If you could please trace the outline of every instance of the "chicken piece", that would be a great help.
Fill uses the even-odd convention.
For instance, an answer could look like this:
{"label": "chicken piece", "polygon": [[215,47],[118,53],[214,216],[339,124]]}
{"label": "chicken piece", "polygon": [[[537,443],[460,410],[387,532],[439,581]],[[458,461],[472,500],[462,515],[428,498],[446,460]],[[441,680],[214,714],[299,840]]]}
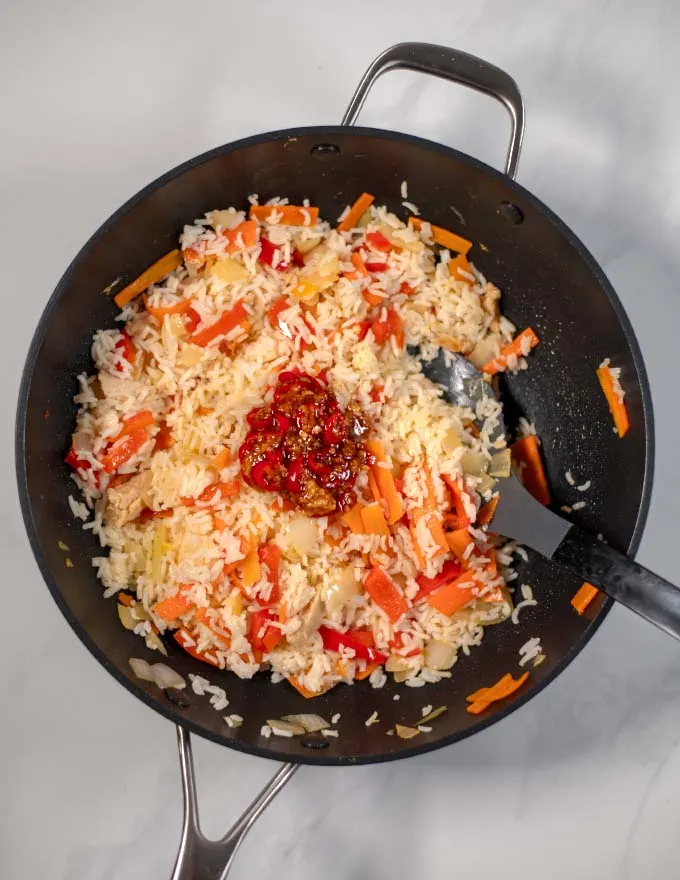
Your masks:
{"label": "chicken piece", "polygon": [[127,481],[110,488],[107,493],[107,501],[104,513],[104,520],[106,524],[118,528],[137,518],[146,506],[145,495],[150,487],[151,477],[151,471],[144,471],[143,473],[135,474]]}

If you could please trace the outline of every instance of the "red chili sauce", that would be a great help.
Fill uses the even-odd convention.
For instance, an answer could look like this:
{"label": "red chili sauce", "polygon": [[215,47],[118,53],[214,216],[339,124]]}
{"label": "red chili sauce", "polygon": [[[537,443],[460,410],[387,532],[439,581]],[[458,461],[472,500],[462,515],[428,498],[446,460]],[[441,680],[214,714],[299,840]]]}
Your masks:
{"label": "red chili sauce", "polygon": [[358,405],[351,403],[343,410],[323,379],[295,370],[280,373],[274,389],[272,402],[252,410],[247,417],[250,429],[238,452],[244,479],[250,485],[260,490],[278,493],[309,516],[323,516],[348,509],[357,501],[353,487],[360,470],[374,463],[374,457],[365,447],[365,437],[368,431],[366,419]]}

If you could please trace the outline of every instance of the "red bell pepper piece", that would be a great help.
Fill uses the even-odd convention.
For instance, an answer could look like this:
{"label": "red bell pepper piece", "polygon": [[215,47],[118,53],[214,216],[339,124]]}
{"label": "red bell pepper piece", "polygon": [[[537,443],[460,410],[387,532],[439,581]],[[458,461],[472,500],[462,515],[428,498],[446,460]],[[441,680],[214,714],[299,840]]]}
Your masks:
{"label": "red bell pepper piece", "polygon": [[387,661],[387,656],[378,651],[374,646],[372,634],[370,634],[371,644],[368,644],[367,631],[350,631],[343,633],[325,626],[321,626],[318,631],[322,638],[323,644],[327,650],[339,653],[341,648],[349,648],[355,651],[355,658],[365,660],[369,662],[376,662],[382,665]]}
{"label": "red bell pepper piece", "polygon": [[423,575],[417,576],[416,581],[420,588],[416,598],[417,599],[456,579],[462,573],[462,567],[458,561],[454,560],[448,560],[444,564],[440,572],[432,578],[428,578]]}
{"label": "red bell pepper piece", "polygon": [[74,470],[88,470],[93,466],[87,460],[79,459],[72,446],[65,458],[65,462]]}
{"label": "red bell pepper piece", "polygon": [[388,238],[385,235],[378,231],[377,231],[367,233],[366,240],[371,246],[375,250],[386,252],[390,251],[392,249],[392,245]]}
{"label": "red bell pepper piece", "polygon": [[196,659],[219,668],[220,665],[216,658],[214,658],[196,649],[194,640],[185,628],[181,628],[173,633],[173,637],[182,648],[189,654]]}
{"label": "red bell pepper piece", "polygon": [[279,573],[280,568],[281,552],[280,548],[276,544],[268,543],[259,547],[258,552],[260,563],[267,567],[268,579],[272,583],[272,588],[269,599],[270,604],[274,604],[278,602],[280,598]]}
{"label": "red bell pepper piece", "polygon": [[279,628],[268,625],[269,621],[278,621],[278,616],[267,608],[256,611],[251,615],[250,624],[250,641],[254,650],[258,650],[264,652],[269,652],[273,650],[282,638],[283,634]]}
{"label": "red bell pepper piece", "polygon": [[133,456],[144,444],[149,439],[145,429],[138,429],[122,437],[110,446],[102,460],[102,465],[105,471],[110,474],[113,473]]}
{"label": "red bell pepper piece", "polygon": [[387,262],[366,262],[366,269],[370,272],[377,273],[385,271],[387,268]]}
{"label": "red bell pepper piece", "polygon": [[195,309],[190,308],[185,316],[184,321],[186,329],[189,334],[193,334],[201,321],[201,317]]}
{"label": "red bell pepper piece", "polygon": [[160,425],[158,433],[156,434],[155,443],[155,451],[160,451],[170,449],[174,444],[174,439],[172,430],[164,420]]}
{"label": "red bell pepper piece", "polygon": [[[121,353],[122,357],[132,365],[134,365],[136,357],[136,349],[129,335],[125,329],[121,333],[122,338],[117,342],[115,348]],[[123,368],[119,362],[116,366],[116,370],[122,372]]]}
{"label": "red bell pepper piece", "polygon": [[[289,267],[289,262],[283,262],[281,258],[281,248],[262,236],[260,239],[261,250],[257,260],[271,266],[279,271],[284,271]],[[278,254],[278,261],[274,267],[274,257]]]}

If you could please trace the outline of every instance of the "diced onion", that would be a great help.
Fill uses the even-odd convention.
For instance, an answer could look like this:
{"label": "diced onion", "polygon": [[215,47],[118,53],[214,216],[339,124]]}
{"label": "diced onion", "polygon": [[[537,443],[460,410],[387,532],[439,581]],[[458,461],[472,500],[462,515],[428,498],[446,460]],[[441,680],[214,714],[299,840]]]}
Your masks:
{"label": "diced onion", "polygon": [[318,533],[316,525],[313,520],[305,516],[297,516],[292,519],[285,530],[283,536],[288,548],[292,553],[293,558],[307,556],[318,544]]}
{"label": "diced onion", "polygon": [[172,669],[166,665],[161,663],[157,663],[151,666],[151,671],[153,675],[153,679],[159,688],[164,689],[168,688],[181,689],[186,688],[186,681],[177,673]]}
{"label": "diced onion", "polygon": [[360,584],[355,575],[355,571],[353,566],[347,566],[346,568],[340,569],[332,576],[328,585],[324,587],[322,595],[324,603],[330,615],[342,609],[349,600],[360,592]]}
{"label": "diced onion", "polygon": [[451,668],[456,658],[456,651],[453,645],[444,641],[432,640],[425,646],[425,661],[427,666],[436,670],[445,670]]}
{"label": "diced onion", "polygon": [[152,630],[146,634],[145,639],[146,646],[150,649],[159,651],[163,656],[168,656],[165,646],[159,636],[155,631]]}
{"label": "diced onion", "polygon": [[496,478],[509,478],[511,470],[511,454],[510,449],[504,449],[492,455],[488,471],[489,476]]}
{"label": "diced onion", "polygon": [[274,719],[268,719],[266,722],[269,726],[274,734],[280,736],[289,737],[303,735],[306,731],[305,727],[299,723],[294,723],[282,720]]}
{"label": "diced onion", "polygon": [[155,680],[151,669],[151,665],[145,660],[138,658],[129,658],[129,663],[135,676],[141,680],[151,682]]}
{"label": "diced onion", "polygon": [[479,477],[486,472],[489,464],[489,459],[483,453],[472,450],[468,450],[462,455],[461,464],[465,473],[471,476]]}
{"label": "diced onion", "polygon": [[124,628],[128,630],[134,630],[140,621],[133,616],[131,608],[120,603],[118,603],[117,608],[120,621]]}
{"label": "diced onion", "polygon": [[296,715],[284,715],[282,721],[302,726],[306,732],[311,733],[317,732],[331,727],[330,723],[317,714],[300,714]]}
{"label": "diced onion", "polygon": [[391,654],[388,658],[385,664],[385,671],[393,673],[398,673],[407,672],[411,675],[412,666],[410,660],[397,654]]}

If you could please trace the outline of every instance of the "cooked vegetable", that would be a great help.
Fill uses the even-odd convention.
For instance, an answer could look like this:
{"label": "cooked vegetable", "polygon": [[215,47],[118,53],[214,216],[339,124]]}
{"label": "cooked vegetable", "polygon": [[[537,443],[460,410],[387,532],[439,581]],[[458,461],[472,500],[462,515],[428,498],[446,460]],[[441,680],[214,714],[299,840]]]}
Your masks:
{"label": "cooked vegetable", "polygon": [[201,347],[205,347],[218,337],[226,335],[240,325],[243,329],[247,330],[249,326],[247,313],[241,300],[236,305],[224,313],[216,322],[191,336],[188,342]]}
{"label": "cooked vegetable", "polygon": [[189,311],[192,307],[192,300],[188,299],[182,299],[168,306],[150,306],[148,297],[144,294],[143,299],[146,311],[161,323],[166,315],[170,315],[181,314]]}
{"label": "cooked vegetable", "polygon": [[283,716],[282,721],[302,726],[307,733],[314,733],[331,727],[331,724],[320,716],[315,714],[298,714],[296,715],[289,715]]}
{"label": "cooked vegetable", "polygon": [[488,471],[490,477],[498,479],[509,478],[511,471],[511,450],[506,448],[492,455]]}
{"label": "cooked vegetable", "polygon": [[142,680],[149,682],[153,682],[154,678],[151,665],[145,660],[138,658],[129,658],[129,663],[135,675]]}
{"label": "cooked vegetable", "polygon": [[481,507],[478,513],[476,523],[481,526],[486,525],[492,520],[499,501],[499,496],[495,495],[488,503]]}
{"label": "cooked vegetable", "polygon": [[260,578],[260,563],[257,549],[252,549],[245,557],[241,565],[241,573],[243,586],[247,590],[256,584]]}
{"label": "cooked vegetable", "polygon": [[389,536],[390,532],[380,504],[375,502],[362,508],[360,512],[363,526],[363,531],[367,534]]}
{"label": "cooked vegetable", "polygon": [[350,565],[340,570],[335,576],[330,579],[330,583],[322,588],[323,591],[322,596],[324,603],[328,611],[331,615],[342,608],[351,598],[359,593],[361,584],[356,575],[354,566]]}
{"label": "cooked vegetable", "polygon": [[525,487],[536,500],[545,505],[550,504],[551,498],[548,484],[540,452],[537,435],[528,435],[516,441],[511,448],[512,458],[521,465],[521,478]]}
{"label": "cooked vegetable", "polygon": [[154,681],[159,688],[163,690],[170,688],[180,690],[186,688],[186,682],[184,678],[168,666],[161,663],[155,663],[150,668]]}
{"label": "cooked vegetable", "polygon": [[182,648],[189,654],[196,659],[216,667],[220,669],[220,663],[214,655],[202,652],[197,649],[195,641],[189,632],[184,628],[180,628],[173,633],[173,637]]}
{"label": "cooked vegetable", "polygon": [[300,515],[291,519],[283,534],[283,538],[286,544],[285,550],[291,551],[294,557],[304,557],[314,550],[318,543],[319,538],[317,528],[313,520],[306,516]]}
{"label": "cooked vegetable", "polygon": [[428,596],[427,603],[448,617],[476,599],[479,595],[481,585],[473,572],[468,571],[461,574]]}
{"label": "cooked vegetable", "polygon": [[597,369],[597,376],[607,401],[619,437],[622,438],[629,431],[629,418],[617,378],[609,366],[604,366]]}
{"label": "cooked vegetable", "polygon": [[148,435],[145,429],[139,429],[126,434],[111,445],[102,459],[102,466],[107,473],[111,474],[124,464],[138,452],[148,439]]}
{"label": "cooked vegetable", "polygon": [[230,229],[222,231],[222,236],[226,239],[225,252],[229,253],[251,247],[255,245],[257,241],[257,225],[254,220],[245,221]]}
{"label": "cooked vegetable", "polygon": [[339,224],[337,228],[339,232],[345,232],[357,227],[359,221],[362,216],[368,209],[374,201],[374,196],[364,192],[354,203],[345,217]]}
{"label": "cooked vegetable", "polygon": [[173,621],[185,614],[193,607],[193,603],[189,600],[180,592],[175,596],[167,598],[156,604],[153,609],[155,614],[167,622]]}
{"label": "cooked vegetable", "polygon": [[407,740],[416,736],[421,732],[416,728],[403,725],[397,723],[395,726],[395,731],[398,737],[402,739]]}
{"label": "cooked vegetable", "polygon": [[360,534],[364,533],[364,527],[362,515],[362,511],[365,506],[358,501],[354,506],[344,513],[341,518],[344,523],[349,527],[352,533],[356,534]]}
{"label": "cooked vegetable", "polygon": [[579,615],[583,614],[599,593],[598,589],[588,582],[584,582],[571,600],[571,604]]}
{"label": "cooked vegetable", "polygon": [[354,252],[351,256],[351,261],[355,268],[357,273],[368,278],[370,274],[361,256],[358,252]]}
{"label": "cooked vegetable", "polygon": [[326,626],[321,626],[318,630],[323,642],[324,649],[339,653],[341,648],[349,648],[354,650],[356,658],[380,664],[386,663],[387,657],[375,648],[373,634],[367,630],[360,631],[356,630],[343,633]]}
{"label": "cooked vegetable", "polygon": [[385,612],[392,623],[396,623],[408,610],[408,604],[393,582],[378,565],[374,565],[364,581],[365,590],[371,597]]}
{"label": "cooked vegetable", "polygon": [[456,657],[456,649],[451,643],[438,640],[433,640],[428,642],[425,648],[425,661],[428,667],[437,670],[445,670],[451,668],[455,661]]}
{"label": "cooked vegetable", "polygon": [[481,369],[485,373],[489,375],[494,375],[507,369],[508,365],[508,359],[513,358],[518,359],[528,354],[530,350],[539,344],[539,338],[531,327],[529,327],[521,332],[514,340],[502,349],[499,355],[483,365]]}
{"label": "cooked vegetable", "polygon": [[305,727],[301,724],[275,719],[267,719],[267,723],[275,735],[289,737],[302,735],[306,732]]}
{"label": "cooked vegetable", "polygon": [[244,264],[235,259],[229,258],[220,258],[215,261],[210,270],[211,275],[227,283],[233,283],[249,279],[249,273]]}
{"label": "cooked vegetable", "polygon": [[426,724],[434,720],[439,717],[443,714],[448,710],[448,706],[440,706],[424,716],[420,719],[419,724]]}
{"label": "cooked vegetable", "polygon": [[399,521],[404,514],[404,507],[402,497],[397,489],[394,477],[390,469],[380,466],[381,463],[387,463],[387,458],[381,442],[377,440],[368,440],[365,447],[375,456],[376,462],[371,468],[371,472],[375,480],[380,495],[387,505],[387,524],[392,525]]}
{"label": "cooked vegetable", "polygon": [[488,688],[482,688],[470,695],[466,698],[470,705],[466,706],[467,711],[471,714],[477,715],[484,711],[493,703],[506,698],[516,692],[525,682],[529,676],[529,672],[526,672],[516,680],[513,679],[511,674],[504,675],[496,684]]}
{"label": "cooked vegetable", "polygon": [[460,254],[449,261],[448,266],[450,274],[457,280],[470,284],[474,283],[475,279],[472,269],[464,254]]}
{"label": "cooked vegetable", "polygon": [[146,410],[139,412],[123,421],[120,431],[111,442],[114,444],[126,435],[138,430],[141,430],[154,424],[154,414],[150,411]]}
{"label": "cooked vegetable", "polygon": [[419,591],[415,598],[418,599],[436,590],[459,577],[462,571],[459,561],[447,560],[438,574],[430,578],[421,575],[416,578],[419,587]]}
{"label": "cooked vegetable", "polygon": [[467,558],[466,553],[467,549],[470,545],[474,545],[474,541],[466,528],[461,528],[445,534],[448,545],[455,556],[460,560]]}
{"label": "cooked vegetable", "polygon": [[405,333],[402,320],[398,314],[394,309],[387,309],[385,320],[376,320],[372,322],[371,327],[375,340],[379,344],[383,344],[388,340],[390,336],[394,337],[396,344],[399,349],[403,348],[405,344]]}
{"label": "cooked vegetable", "polygon": [[[466,256],[474,243],[445,229],[431,224],[431,235],[432,239],[436,244],[460,254]],[[419,231],[422,227],[424,221],[418,217],[409,217],[408,224],[411,227]]]}
{"label": "cooked vegetable", "polygon": [[268,609],[261,609],[252,614],[250,620],[250,642],[254,649],[262,651],[263,653],[272,651],[283,637],[280,627],[270,625],[271,622],[278,621],[278,616]]}
{"label": "cooked vegetable", "polygon": [[249,214],[250,218],[265,223],[273,217],[278,225],[291,226],[314,226],[318,221],[319,209],[315,207],[308,207],[289,205],[270,205],[260,206],[252,205]]}
{"label": "cooked vegetable", "polygon": [[181,253],[179,249],[174,249],[153,264],[132,282],[120,291],[114,298],[115,303],[122,308],[151,285],[160,281],[177,269],[181,264]]}
{"label": "cooked vegetable", "polygon": [[464,499],[464,495],[467,497],[465,490],[459,482],[446,474],[442,474],[442,478],[450,490],[451,499],[453,504],[453,518],[447,517],[447,523],[455,528],[455,530],[466,528],[471,524],[471,519]]}
{"label": "cooked vegetable", "polygon": [[311,691],[301,684],[297,677],[291,674],[288,678],[289,683],[304,697],[308,699],[314,698],[321,695],[332,688],[334,684],[328,684],[318,691]]}

